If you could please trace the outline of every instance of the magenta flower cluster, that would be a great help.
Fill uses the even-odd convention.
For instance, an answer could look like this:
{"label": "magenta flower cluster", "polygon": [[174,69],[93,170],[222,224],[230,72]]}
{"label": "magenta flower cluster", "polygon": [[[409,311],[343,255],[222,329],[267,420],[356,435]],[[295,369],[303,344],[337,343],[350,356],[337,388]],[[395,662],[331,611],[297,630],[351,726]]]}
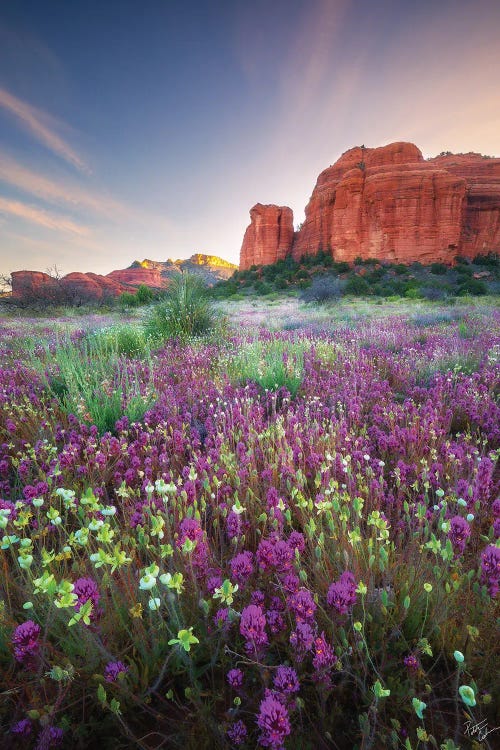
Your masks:
{"label": "magenta flower cluster", "polygon": [[14,655],[17,661],[29,668],[33,668],[36,663],[36,658],[40,649],[40,643],[39,639],[41,631],[41,627],[30,619],[17,627],[14,632],[12,638],[12,643],[14,647]]}

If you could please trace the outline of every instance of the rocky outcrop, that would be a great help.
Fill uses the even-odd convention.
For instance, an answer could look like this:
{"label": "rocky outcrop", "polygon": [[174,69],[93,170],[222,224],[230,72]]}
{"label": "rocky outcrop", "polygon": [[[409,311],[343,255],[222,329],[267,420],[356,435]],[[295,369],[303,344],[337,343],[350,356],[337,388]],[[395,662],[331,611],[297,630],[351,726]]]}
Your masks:
{"label": "rocky outcrop", "polygon": [[82,304],[88,301],[97,301],[117,296],[130,288],[105,276],[89,273],[71,273],[58,279],[53,277],[46,273],[30,271],[18,271],[12,273],[12,294],[14,298],[31,301],[60,304]]}
{"label": "rocky outcrop", "polygon": [[[300,230],[292,239],[289,250],[297,261],[305,254],[315,254],[321,249],[330,251],[336,260],[354,261],[357,257],[408,263],[418,260],[424,263],[439,261],[451,264],[456,255],[472,256],[500,249],[500,160],[473,154],[446,154],[425,161],[418,147],[410,143],[398,142],[379,148],[356,147],[344,153],[338,161],[320,174],[305,213],[305,220]],[[275,238],[279,230],[278,217],[286,208],[274,206],[261,207],[258,203],[250,212],[252,221],[245,234],[240,257],[240,268],[245,269],[254,264],[272,263],[283,256],[283,249],[278,250]],[[257,230],[262,214],[264,208],[265,232]]]}
{"label": "rocky outcrop", "polygon": [[184,271],[200,274],[209,285],[219,280],[229,278],[238,267],[215,256],[196,254],[185,260],[169,260],[161,262],[147,260],[135,262],[127,269],[113,271],[104,276],[92,273],[84,273],[74,272],[57,279],[46,273],[34,271],[17,271],[12,273],[12,297],[29,301],[30,298],[40,302],[56,302],[62,304],[71,304],[99,300],[118,296],[124,292],[135,292],[141,284],[154,289],[167,289],[172,276]]}
{"label": "rocky outcrop", "polygon": [[212,285],[220,280],[229,278],[237,269],[236,265],[215,256],[197,253],[187,259],[177,260],[169,259],[163,262],[150,260],[136,261],[127,269],[112,271],[107,277],[116,281],[136,287],[143,284],[152,288],[162,289],[167,288],[172,277],[183,271],[200,275],[205,280],[207,284]]}
{"label": "rocky outcrop", "polygon": [[429,160],[428,164],[444,169],[449,173],[465,179],[467,187],[467,191],[459,246],[461,254],[468,257],[474,257],[478,254],[490,251],[499,251],[500,247],[500,159],[487,157],[474,153],[440,156]]}
{"label": "rocky outcrop", "polygon": [[245,233],[240,255],[240,270],[249,269],[253,265],[261,265],[273,263],[289,254],[292,248],[294,235],[293,220],[293,213],[290,208],[271,205],[256,204],[250,211],[251,222]]}

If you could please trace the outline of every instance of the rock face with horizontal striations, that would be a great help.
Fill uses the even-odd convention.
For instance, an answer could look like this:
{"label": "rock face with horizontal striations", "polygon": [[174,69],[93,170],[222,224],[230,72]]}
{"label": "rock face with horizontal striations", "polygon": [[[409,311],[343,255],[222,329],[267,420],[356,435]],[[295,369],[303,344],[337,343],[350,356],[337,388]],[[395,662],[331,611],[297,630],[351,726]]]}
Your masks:
{"label": "rock face with horizontal striations", "polygon": [[258,203],[250,211],[251,222],[245,233],[240,255],[240,270],[249,269],[253,265],[263,265],[273,263],[289,254],[292,248],[294,236],[293,219],[293,213],[290,208],[271,205],[265,205]]}
{"label": "rock face with horizontal striations", "polygon": [[[378,148],[355,147],[344,153],[338,161],[320,174],[305,212],[305,222],[293,238],[289,250],[295,259],[324,250],[331,252],[335,260],[354,261],[357,257],[404,263],[416,261],[452,263],[456,255],[472,257],[480,253],[498,252],[500,245],[500,160],[475,154],[445,154],[426,161],[414,143],[399,142]],[[254,264],[272,263],[283,256],[274,239],[279,231],[278,218],[285,207],[269,206],[261,208],[259,204],[250,211],[252,221],[245,234],[241,250],[240,269],[245,269]],[[263,208],[265,209],[265,231],[258,231],[258,222]]]}

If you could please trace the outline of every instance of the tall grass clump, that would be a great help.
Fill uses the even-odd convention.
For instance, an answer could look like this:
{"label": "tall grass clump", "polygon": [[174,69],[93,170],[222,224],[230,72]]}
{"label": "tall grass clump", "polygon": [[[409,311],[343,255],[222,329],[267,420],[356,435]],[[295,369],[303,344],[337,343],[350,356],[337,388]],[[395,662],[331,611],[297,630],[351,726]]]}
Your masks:
{"label": "tall grass clump", "polygon": [[126,351],[130,349],[137,350],[138,343],[129,330],[125,335],[122,331],[115,338],[111,330],[89,336],[77,343],[67,339],[57,344],[51,353],[52,366],[42,374],[50,394],[55,397],[66,414],[74,414],[87,423],[96,426],[101,434],[113,430],[118,419],[125,415],[131,422],[140,421],[153,402],[153,386],[150,362],[130,362],[122,356],[121,350]]}
{"label": "tall grass clump", "polygon": [[295,397],[302,383],[304,372],[304,352],[310,345],[303,342],[291,343],[277,340],[269,342],[255,341],[240,347],[236,354],[227,364],[227,371],[231,380],[239,383],[254,382],[264,390],[276,391],[283,387],[287,389],[291,396]]}
{"label": "tall grass clump", "polygon": [[125,356],[133,358],[139,358],[148,357],[150,353],[150,342],[142,327],[138,325],[126,324],[122,324],[100,329],[91,334],[90,341],[94,342],[102,353],[103,349],[108,353]]}
{"label": "tall grass clump", "polygon": [[153,307],[146,322],[145,329],[147,335],[154,341],[163,341],[171,339],[177,339],[184,342],[192,338],[207,335],[215,329],[219,320],[207,287],[201,278],[192,274],[181,273],[172,280],[165,300]]}

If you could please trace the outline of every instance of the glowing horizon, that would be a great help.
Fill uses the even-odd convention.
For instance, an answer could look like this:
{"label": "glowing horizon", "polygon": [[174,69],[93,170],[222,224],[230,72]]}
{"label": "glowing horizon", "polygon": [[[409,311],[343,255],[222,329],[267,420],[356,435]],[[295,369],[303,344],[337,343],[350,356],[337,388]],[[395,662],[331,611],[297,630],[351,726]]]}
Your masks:
{"label": "glowing horizon", "polygon": [[250,6],[223,1],[215,12],[209,2],[152,2],[138,14],[133,2],[121,2],[118,23],[115,3],[89,3],[47,14],[38,3],[26,1],[0,11],[0,274],[22,269],[45,270],[56,265],[65,273],[73,271],[107,273],[142,259],[186,258],[198,252],[237,263],[250,208],[257,202],[291,206],[298,225],[319,173],[349,148],[361,143],[374,147],[401,140],[414,142],[427,158],[443,151],[500,154],[500,99],[496,90],[500,74],[500,4],[493,0],[477,0],[473,7],[464,0],[411,3],[382,0],[376,7],[367,0],[279,0],[272,4],[259,0]]}

